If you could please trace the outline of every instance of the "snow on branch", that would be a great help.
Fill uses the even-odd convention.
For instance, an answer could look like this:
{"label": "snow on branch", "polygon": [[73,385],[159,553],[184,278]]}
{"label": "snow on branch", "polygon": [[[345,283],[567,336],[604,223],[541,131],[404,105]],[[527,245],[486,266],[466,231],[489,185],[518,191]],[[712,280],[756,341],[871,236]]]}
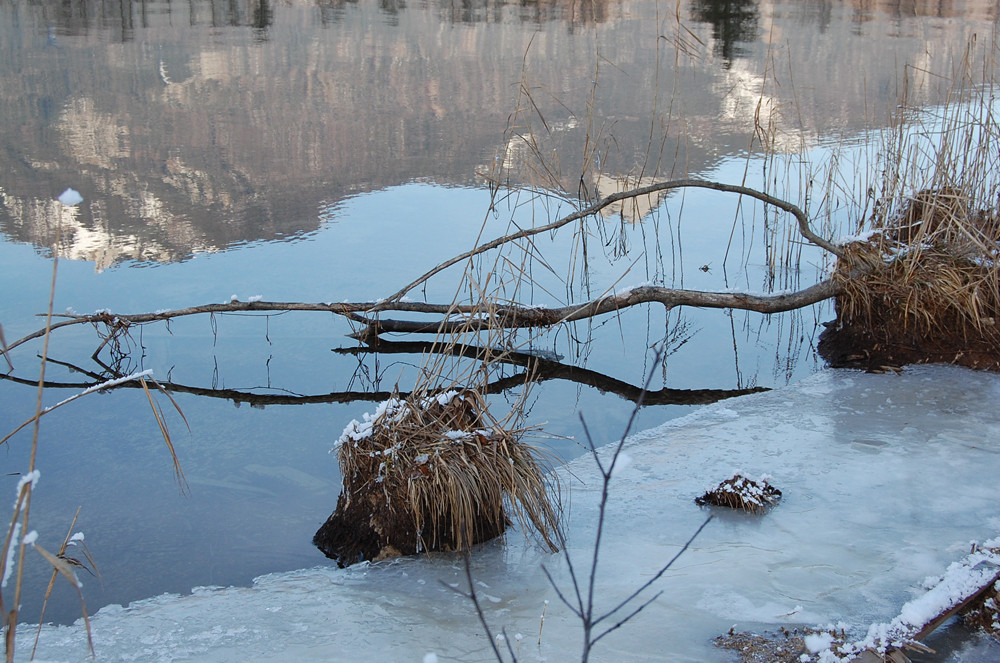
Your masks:
{"label": "snow on branch", "polygon": [[814,653],[817,657],[807,659],[827,663],[866,663],[870,661],[896,660],[891,658],[894,651],[905,649],[928,651],[919,642],[949,618],[993,586],[1000,578],[1000,539],[994,539],[984,543],[964,558],[951,564],[940,578],[927,579],[932,585],[928,591],[904,604],[898,616],[890,622],[873,624],[869,627],[866,636],[857,641],[837,644],[830,638],[826,647]]}

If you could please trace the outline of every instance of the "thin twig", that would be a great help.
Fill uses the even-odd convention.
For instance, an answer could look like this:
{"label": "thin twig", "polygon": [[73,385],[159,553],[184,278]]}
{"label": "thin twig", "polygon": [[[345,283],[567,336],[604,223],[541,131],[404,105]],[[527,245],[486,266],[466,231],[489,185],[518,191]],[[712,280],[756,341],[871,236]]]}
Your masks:
{"label": "thin twig", "polygon": [[473,604],[482,627],[489,641],[496,660],[502,663],[503,659],[497,646],[494,637],[486,619],[474,587],[474,582],[471,570],[471,560],[469,551],[465,548],[464,553],[464,567],[466,579],[469,587],[469,591],[465,592],[443,581],[439,581],[443,586],[460,595],[470,600]]}

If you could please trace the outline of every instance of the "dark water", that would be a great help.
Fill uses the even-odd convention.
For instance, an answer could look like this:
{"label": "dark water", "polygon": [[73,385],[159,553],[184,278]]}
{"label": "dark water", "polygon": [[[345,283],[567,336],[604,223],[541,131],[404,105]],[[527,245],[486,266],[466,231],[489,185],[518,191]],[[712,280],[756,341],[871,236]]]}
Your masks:
{"label": "dark water", "polygon": [[[0,3],[0,322],[9,343],[42,326],[55,254],[59,257],[54,310],[144,312],[261,296],[270,301],[361,301],[382,298],[435,264],[472,246],[485,222],[485,238],[569,212],[576,197],[610,193],[624,174],[647,181],[688,175],[768,186],[807,201],[828,233],[851,226],[851,214],[814,193],[826,167],[837,165],[847,198],[860,165],[847,158],[890,118],[904,89],[914,106],[941,103],[950,71],[975,35],[980,48],[995,40],[996,10],[991,2],[421,2],[11,2]],[[41,475],[30,514],[41,545],[57,549],[75,511],[103,578],[82,577],[89,610],[198,585],[247,584],[255,575],[327,562],[310,544],[311,534],[332,510],[339,487],[335,458],[327,453],[344,426],[396,385],[410,385],[421,360],[412,345],[359,354],[346,321],[324,314],[195,317],[133,330],[125,355],[90,357],[100,340],[90,328],[61,329],[52,338],[45,404],[53,404],[113,372],[152,369],[157,380],[169,381],[186,422],[160,397],[190,491],[182,496],[145,394],[133,387],[83,398],[44,417],[37,462]],[[558,436],[580,437],[580,410],[598,443],[617,437],[646,374],[653,369],[657,403],[641,410],[638,426],[653,426],[714,396],[673,392],[780,386],[823,365],[814,352],[817,322],[833,317],[823,306],[785,317],[641,308],[539,337],[531,346],[561,360],[532,392],[527,420]],[[720,195],[694,192],[652,202],[654,213],[637,219],[629,212],[590,222],[585,266],[578,232],[540,238],[530,302],[550,305],[648,281],[693,288],[765,291],[815,282],[823,258],[790,242],[785,220]],[[0,431],[11,430],[34,413],[40,342],[13,351],[14,371],[0,385]],[[2,460],[11,495],[28,462],[30,431],[10,440]],[[44,566],[31,557],[22,619],[37,619]],[[484,177],[503,169],[504,184],[550,191],[493,199]],[[411,296],[449,302],[458,274],[446,274]],[[61,588],[46,619],[68,621],[78,614],[71,592]],[[79,190],[85,201],[71,211],[52,201],[66,186]],[[577,442],[541,440],[563,459],[581,453]],[[666,364],[654,368],[651,345],[672,339]],[[771,273],[767,266],[786,251],[800,268]],[[517,394],[493,397],[499,410]]]}

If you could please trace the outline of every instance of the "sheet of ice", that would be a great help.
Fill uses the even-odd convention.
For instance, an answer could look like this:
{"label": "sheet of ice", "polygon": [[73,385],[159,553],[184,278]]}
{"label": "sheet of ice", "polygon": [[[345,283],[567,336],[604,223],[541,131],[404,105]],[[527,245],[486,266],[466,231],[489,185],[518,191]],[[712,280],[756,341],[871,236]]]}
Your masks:
{"label": "sheet of ice", "polygon": [[[996,480],[1000,461],[1000,376],[947,367],[916,367],[899,376],[827,370],[783,390],[732,399],[634,436],[625,447],[630,461],[615,474],[596,586],[598,607],[611,607],[664,565],[709,513],[692,500],[737,466],[754,475],[767,474],[784,495],[780,505],[764,516],[720,512],[682,558],[654,587],[665,592],[632,621],[602,640],[592,654],[596,661],[732,661],[732,652],[714,649],[710,639],[730,629],[754,630],[776,625],[846,623],[849,633],[864,637],[869,624],[893,621],[903,604],[923,592],[922,583],[968,553],[971,541],[990,539],[1000,533],[1000,502]],[[462,559],[446,554],[340,569],[324,567],[262,577],[250,588],[201,588],[186,596],[160,596],[124,608],[106,607],[91,619],[99,661],[423,661],[431,653],[439,660],[489,661],[493,653],[468,602],[445,585],[465,585]],[[577,658],[582,632],[547,582],[540,566],[545,564],[565,590],[569,581],[561,556],[543,553],[515,533],[474,553],[471,566],[486,617],[494,629],[505,628],[522,661],[571,661]],[[600,485],[592,460],[583,457],[562,472],[568,510],[570,551],[579,570],[589,558]],[[85,636],[78,626],[43,628],[38,657],[48,661],[88,661]],[[24,628],[18,660],[27,660],[31,630]],[[977,640],[971,647],[997,657],[997,647]]]}

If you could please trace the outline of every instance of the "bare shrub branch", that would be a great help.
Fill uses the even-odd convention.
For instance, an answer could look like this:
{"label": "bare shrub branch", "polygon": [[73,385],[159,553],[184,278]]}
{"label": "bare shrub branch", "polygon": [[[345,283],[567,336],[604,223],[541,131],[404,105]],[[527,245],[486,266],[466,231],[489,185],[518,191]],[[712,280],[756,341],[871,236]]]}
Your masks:
{"label": "bare shrub branch", "polygon": [[[643,399],[640,395],[621,436],[610,451],[610,459],[603,460],[581,413],[580,417],[590,454],[598,468],[602,481],[593,551],[586,577],[582,582],[566,544],[564,531],[559,530],[560,544],[570,578],[573,600],[567,597],[568,592],[561,588],[546,565],[542,563],[542,570],[559,599],[580,621],[583,632],[583,647],[580,662],[587,663],[592,649],[601,639],[625,625],[663,594],[660,590],[649,597],[647,591],[659,580],[689,548],[713,518],[710,514],[677,552],[647,580],[609,610],[595,616],[596,603],[595,594],[598,567],[607,514],[611,483],[615,468],[639,411],[642,407]],[[475,592],[469,557],[466,552],[465,573],[471,591],[463,592],[449,585],[445,585],[471,601],[486,635],[490,638],[496,660],[503,663],[503,658],[494,641],[479,600]],[[595,635],[596,627],[628,608],[628,612],[614,623]],[[650,384],[656,371],[650,370],[644,385],[644,391]],[[653,364],[657,364],[663,350],[657,347]],[[637,606],[637,601],[645,596]],[[511,651],[512,660],[516,660]]]}

